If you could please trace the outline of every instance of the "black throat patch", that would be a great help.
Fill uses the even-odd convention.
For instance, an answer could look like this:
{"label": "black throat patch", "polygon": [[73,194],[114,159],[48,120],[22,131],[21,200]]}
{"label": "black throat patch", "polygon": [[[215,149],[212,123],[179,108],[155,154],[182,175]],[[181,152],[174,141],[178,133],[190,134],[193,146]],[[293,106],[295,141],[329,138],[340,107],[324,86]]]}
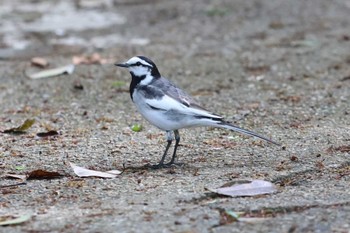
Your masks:
{"label": "black throat patch", "polygon": [[130,73],[132,77],[132,78],[129,89],[131,99],[133,100],[133,95],[132,97],[134,90],[139,83],[144,79],[146,78],[146,75],[140,76],[135,76],[133,72],[130,72]]}

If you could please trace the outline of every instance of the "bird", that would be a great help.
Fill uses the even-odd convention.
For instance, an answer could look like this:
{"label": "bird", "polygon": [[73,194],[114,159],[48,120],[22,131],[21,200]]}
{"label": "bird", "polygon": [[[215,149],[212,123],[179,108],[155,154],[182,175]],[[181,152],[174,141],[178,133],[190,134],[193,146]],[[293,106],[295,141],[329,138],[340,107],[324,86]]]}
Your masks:
{"label": "bird", "polygon": [[[165,150],[158,164],[149,166],[155,169],[169,167],[175,164],[176,154],[180,139],[179,129],[201,126],[205,126],[223,128],[238,132],[247,135],[253,136],[272,144],[280,146],[280,144],[256,133],[239,127],[232,124],[227,121],[221,116],[210,112],[198,104],[189,94],[161,75],[155,63],[150,59],[144,56],[135,56],[123,63],[115,63],[116,66],[128,69],[131,75],[131,80],[129,88],[130,96],[137,109],[146,120],[161,130],[165,131],[167,142]],[[173,153],[170,162],[165,163],[166,155],[175,137],[175,143]]]}

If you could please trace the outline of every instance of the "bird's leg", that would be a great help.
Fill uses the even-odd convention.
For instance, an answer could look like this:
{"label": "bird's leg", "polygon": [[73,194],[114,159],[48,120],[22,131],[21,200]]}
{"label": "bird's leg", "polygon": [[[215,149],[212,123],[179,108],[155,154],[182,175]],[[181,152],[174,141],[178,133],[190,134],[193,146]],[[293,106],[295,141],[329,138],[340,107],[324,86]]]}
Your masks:
{"label": "bird's leg", "polygon": [[174,130],[175,140],[175,144],[173,153],[172,158],[170,162],[166,164],[168,166],[174,164],[175,161],[177,148],[180,141],[180,135],[178,130]]}
{"label": "bird's leg", "polygon": [[160,161],[157,165],[152,165],[151,168],[156,169],[158,169],[164,167],[164,161],[166,157],[167,153],[169,149],[173,139],[172,134],[172,132],[170,131],[166,131],[167,141],[167,145],[163,155]]}

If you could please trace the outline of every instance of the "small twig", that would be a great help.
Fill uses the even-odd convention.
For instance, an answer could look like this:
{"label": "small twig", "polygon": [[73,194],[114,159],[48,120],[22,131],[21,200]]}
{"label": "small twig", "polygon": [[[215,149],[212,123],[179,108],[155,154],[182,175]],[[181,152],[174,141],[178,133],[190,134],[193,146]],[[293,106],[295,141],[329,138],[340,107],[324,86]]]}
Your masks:
{"label": "small twig", "polygon": [[21,185],[25,185],[28,183],[24,182],[21,182],[16,184],[4,185],[0,186],[0,188],[4,188],[13,187]]}
{"label": "small twig", "polygon": [[123,164],[123,169],[120,174],[121,176],[125,171],[126,170],[125,163],[123,163]]}

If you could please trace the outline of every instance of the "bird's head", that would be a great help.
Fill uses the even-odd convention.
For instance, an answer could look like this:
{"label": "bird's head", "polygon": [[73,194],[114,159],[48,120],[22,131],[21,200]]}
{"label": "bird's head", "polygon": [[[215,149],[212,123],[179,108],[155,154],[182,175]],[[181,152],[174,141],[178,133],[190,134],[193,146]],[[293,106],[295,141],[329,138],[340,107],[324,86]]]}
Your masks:
{"label": "bird's head", "polygon": [[130,58],[127,62],[123,63],[117,63],[114,65],[121,67],[128,68],[128,69],[133,76],[140,77],[150,76],[150,75],[156,78],[160,77],[160,74],[156,66],[153,61],[146,57],[142,56],[137,56]]}

